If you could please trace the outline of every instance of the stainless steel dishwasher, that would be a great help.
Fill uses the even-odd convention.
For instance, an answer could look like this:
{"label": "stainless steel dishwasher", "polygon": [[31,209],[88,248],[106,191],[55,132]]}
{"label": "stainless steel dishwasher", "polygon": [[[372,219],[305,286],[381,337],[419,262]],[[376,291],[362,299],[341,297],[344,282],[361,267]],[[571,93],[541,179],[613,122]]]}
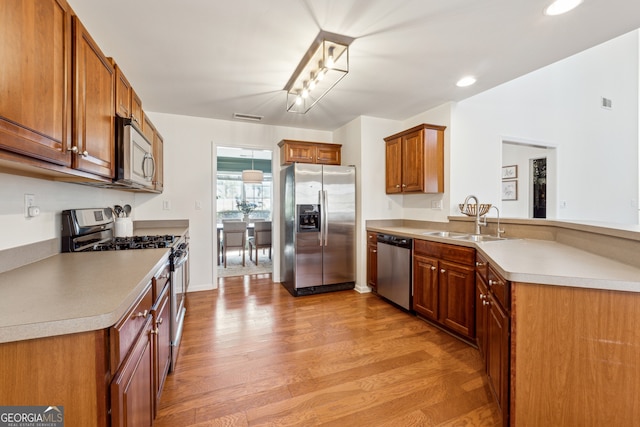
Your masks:
{"label": "stainless steel dishwasher", "polygon": [[396,236],[384,234],[378,234],[377,247],[377,294],[407,310],[411,310],[412,290],[411,282],[412,258],[412,239]]}

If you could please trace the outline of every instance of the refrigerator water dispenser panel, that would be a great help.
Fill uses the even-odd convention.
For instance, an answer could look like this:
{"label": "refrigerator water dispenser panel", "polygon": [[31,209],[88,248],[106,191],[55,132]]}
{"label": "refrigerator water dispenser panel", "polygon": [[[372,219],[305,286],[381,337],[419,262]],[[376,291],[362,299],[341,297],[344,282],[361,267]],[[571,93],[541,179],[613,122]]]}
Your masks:
{"label": "refrigerator water dispenser panel", "polygon": [[303,204],[301,205],[297,205],[298,232],[320,232],[320,205],[315,205]]}

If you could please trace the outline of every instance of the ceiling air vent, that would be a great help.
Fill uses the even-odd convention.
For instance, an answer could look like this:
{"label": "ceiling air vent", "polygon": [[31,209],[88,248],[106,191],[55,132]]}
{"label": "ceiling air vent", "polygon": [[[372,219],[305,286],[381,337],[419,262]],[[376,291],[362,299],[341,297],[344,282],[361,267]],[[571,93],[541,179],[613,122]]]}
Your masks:
{"label": "ceiling air vent", "polygon": [[250,115],[251,114],[234,113],[233,117],[238,120],[242,120],[258,122],[262,120],[264,116]]}
{"label": "ceiling air vent", "polygon": [[607,109],[612,109],[612,100],[604,97],[601,97],[601,107]]}

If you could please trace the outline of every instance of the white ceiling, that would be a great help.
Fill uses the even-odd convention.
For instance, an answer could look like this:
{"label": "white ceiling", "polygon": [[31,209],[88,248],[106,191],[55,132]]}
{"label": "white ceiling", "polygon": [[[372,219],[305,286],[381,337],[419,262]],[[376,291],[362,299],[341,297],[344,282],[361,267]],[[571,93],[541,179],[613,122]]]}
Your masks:
{"label": "white ceiling", "polygon": [[[231,120],[234,113],[265,116],[261,123],[295,127],[334,130],[361,115],[399,120],[403,120],[449,101],[458,101],[640,27],[640,0],[587,0],[575,10],[563,16],[549,17],[541,13],[551,0],[67,0],[107,56],[114,57],[142,99],[144,109],[150,111]],[[350,73],[305,115],[286,113],[283,88],[320,29],[356,38],[350,48]],[[466,74],[476,75],[478,82],[473,87],[457,88],[454,83]]]}

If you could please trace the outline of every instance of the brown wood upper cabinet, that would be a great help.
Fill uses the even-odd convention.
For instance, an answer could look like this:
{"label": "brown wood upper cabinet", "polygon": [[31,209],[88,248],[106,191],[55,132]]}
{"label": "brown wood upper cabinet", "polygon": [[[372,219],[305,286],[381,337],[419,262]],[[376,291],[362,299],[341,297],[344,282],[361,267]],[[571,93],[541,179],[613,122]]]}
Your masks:
{"label": "brown wood upper cabinet", "polygon": [[295,162],[302,163],[309,163],[331,165],[341,165],[341,144],[335,144],[289,140],[282,140],[278,145],[280,148],[282,165],[290,164]]}
{"label": "brown wood upper cabinet", "polygon": [[386,146],[386,169],[385,178],[387,194],[402,193],[444,193],[444,134],[445,126],[423,124],[385,138]]}
{"label": "brown wood upper cabinet", "polygon": [[75,85],[74,100],[74,122],[73,145],[71,149],[74,153],[72,166],[77,169],[108,178],[113,178],[115,173],[114,122],[115,91],[114,87],[115,71],[112,65],[86,30],[78,18],[73,16],[74,42],[74,81]]}
{"label": "brown wood upper cabinet", "polygon": [[130,118],[132,113],[132,93],[133,91],[131,85],[122,71],[112,58],[110,58],[112,64],[115,70],[115,113],[122,117]]}
{"label": "brown wood upper cabinet", "polygon": [[161,192],[163,191],[164,161],[163,162],[164,141],[163,137],[156,131],[154,134],[153,148],[154,152],[155,166],[155,172],[153,180],[154,188],[156,191]]}
{"label": "brown wood upper cabinet", "polygon": [[23,0],[2,3],[0,18],[0,38],[2,45],[0,52],[0,62],[3,76],[0,83],[0,149],[67,167],[71,166],[70,142],[71,138],[71,83],[70,76],[72,64],[71,23],[71,9],[65,0]]}

